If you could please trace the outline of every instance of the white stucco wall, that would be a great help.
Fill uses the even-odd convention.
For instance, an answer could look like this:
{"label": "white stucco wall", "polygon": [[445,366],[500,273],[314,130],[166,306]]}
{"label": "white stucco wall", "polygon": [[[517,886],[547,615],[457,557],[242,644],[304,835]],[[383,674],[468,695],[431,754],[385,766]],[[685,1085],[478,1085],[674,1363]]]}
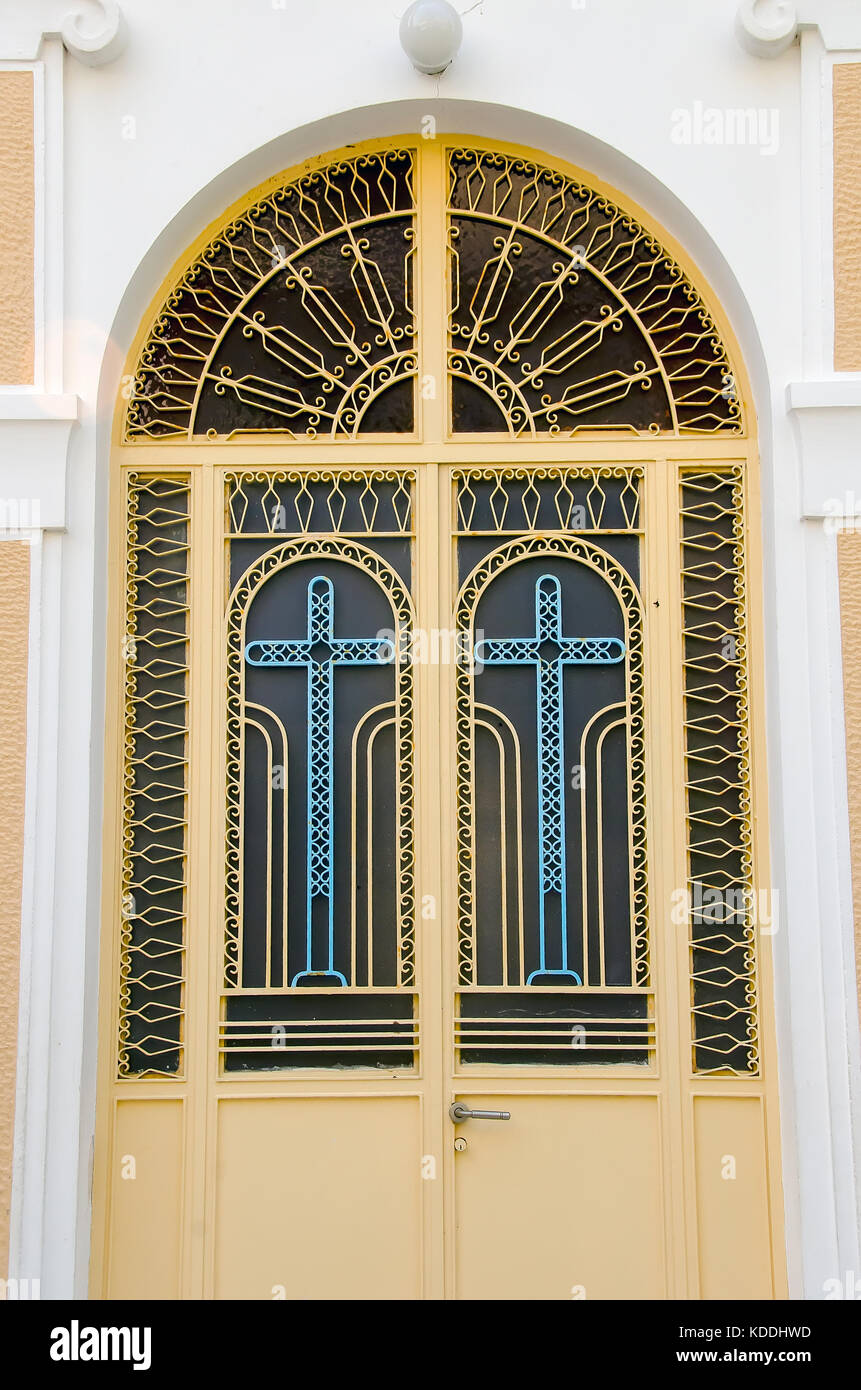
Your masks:
{"label": "white stucco wall", "polygon": [[[48,253],[45,341],[54,346],[41,392],[78,397],[64,498],[53,481],[37,596],[41,658],[38,736],[31,735],[28,1062],[19,1075],[13,1273],[41,1275],[43,1297],[86,1292],[90,1159],[94,1106],[108,435],[123,359],[147,304],[186,243],[254,183],[299,160],[371,136],[418,131],[429,114],[439,128],[526,143],[581,165],[638,201],[700,265],[732,320],[755,387],[763,460],[769,772],[775,886],[781,892],[781,929],[776,938],[785,1185],[792,1296],[822,1297],[822,1283],[859,1267],[851,1079],[859,1086],[858,1012],[851,1006],[851,925],[834,542],[816,519],[836,487],[861,493],[861,471],[845,441],[861,437],[861,377],[834,377],[831,360],[829,55],[816,28],[773,61],[744,52],[733,34],[736,0],[487,0],[465,16],[463,51],[441,79],[413,71],[398,44],[396,10],[386,0],[123,0],[129,41],[120,57],[98,69],[64,58],[58,38],[45,39]],[[672,139],[679,109],[755,107],[764,111],[770,149]],[[46,0],[11,5],[12,17],[0,16],[0,58],[34,58],[43,28],[69,7]],[[0,492],[13,451],[3,450],[4,404],[0,395]],[[36,417],[28,426],[33,440],[49,428]],[[790,383],[808,383],[787,409]],[[6,401],[5,426],[16,424],[15,406]]]}

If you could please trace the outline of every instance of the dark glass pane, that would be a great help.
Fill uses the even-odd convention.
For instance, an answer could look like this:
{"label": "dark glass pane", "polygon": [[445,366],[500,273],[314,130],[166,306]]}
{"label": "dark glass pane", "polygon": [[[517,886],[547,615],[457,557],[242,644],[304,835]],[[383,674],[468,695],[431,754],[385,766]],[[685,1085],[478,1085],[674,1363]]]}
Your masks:
{"label": "dark glass pane", "polygon": [[490,394],[473,383],[454,375],[451,379],[452,403],[452,427],[455,433],[503,432],[509,428],[504,406]]}
{"label": "dark glass pane", "polygon": [[415,427],[414,414],[415,380],[410,377],[383,388],[366,408],[359,424],[359,434],[388,433],[410,433]]}

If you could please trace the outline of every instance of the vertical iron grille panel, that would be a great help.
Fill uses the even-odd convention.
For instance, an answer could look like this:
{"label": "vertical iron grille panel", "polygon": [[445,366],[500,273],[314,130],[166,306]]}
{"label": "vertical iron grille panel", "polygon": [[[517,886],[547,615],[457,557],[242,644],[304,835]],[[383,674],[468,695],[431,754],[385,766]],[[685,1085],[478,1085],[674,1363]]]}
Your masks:
{"label": "vertical iron grille panel", "polygon": [[126,440],[200,436],[219,438],[257,432],[284,432],[296,437],[354,438],[366,433],[401,433],[413,431],[416,363],[413,289],[415,218],[413,154],[406,150],[389,150],[331,164],[279,187],[222,229],[176,283],[151,330],[139,360],[126,417]]}
{"label": "vertical iron grille panel", "polygon": [[412,470],[324,470],[237,473],[227,478],[225,515],[231,560],[232,590],[228,606],[227,930],[221,1052],[227,1071],[301,1067],[413,1067],[418,1040],[415,983],[412,608],[411,598]]}
{"label": "vertical iron grille panel", "polygon": [[695,287],[652,235],[605,196],[547,168],[496,152],[456,149],[449,156],[449,243],[451,270],[449,361],[452,429],[456,432],[504,432],[514,435],[573,434],[586,428],[681,434],[740,433],[743,421],[728,358],[717,329]]}
{"label": "vertical iron grille panel", "polygon": [[125,673],[121,933],[118,1072],[121,1077],[176,1076],[182,1073],[187,868],[189,557],[189,479],[132,474],[128,482],[126,585]]}
{"label": "vertical iron grille panel", "polygon": [[706,471],[681,470],[684,691],[688,859],[687,910],[689,919],[692,992],[693,1066],[697,1073],[757,1075],[759,1068],[751,803],[744,553],[743,469],[737,466]]}
{"label": "vertical iron grille panel", "polygon": [[470,655],[457,672],[458,889],[459,997],[455,1040],[462,1063],[572,1065],[649,1061],[656,1040],[650,988],[647,916],[642,613],[638,591],[641,469],[618,467],[599,469],[456,469],[454,511],[459,573],[466,571],[458,599],[457,622],[461,649]]}

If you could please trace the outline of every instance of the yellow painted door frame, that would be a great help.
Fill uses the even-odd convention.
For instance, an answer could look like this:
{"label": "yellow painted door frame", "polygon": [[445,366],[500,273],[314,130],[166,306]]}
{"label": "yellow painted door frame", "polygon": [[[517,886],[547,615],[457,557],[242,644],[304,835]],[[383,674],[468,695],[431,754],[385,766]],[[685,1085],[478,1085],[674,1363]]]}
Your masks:
{"label": "yellow painted door frame", "polygon": [[[408,1257],[397,1235],[382,1235],[369,1280],[382,1297],[503,1297],[487,1244],[491,1207],[502,1221],[514,1183],[532,1181],[529,1129],[453,1128],[447,1113],[452,1100],[503,1105],[564,1144],[590,1126],[608,1142],[641,1134],[652,1144],[660,1231],[653,1297],[786,1296],[770,935],[756,931],[756,1038],[761,1064],[755,1076],[697,1070],[691,1032],[695,1015],[689,923],[672,921],[673,895],[689,886],[686,712],[685,519],[696,477],[725,480],[734,497],[741,666],[746,673],[749,712],[750,882],[769,885],[764,734],[758,464],[752,398],[732,330],[693,266],[688,270],[729,349],[748,431],[742,435],[641,435],[619,432],[531,438],[452,434],[448,401],[447,150],[488,147],[471,137],[440,138],[369,142],[362,152],[410,148],[415,157],[418,351],[416,432],[336,440],[291,438],[129,440],[124,436],[125,400],[118,403],[111,494],[107,732],[98,1117],[95,1160],[91,1295],[97,1297],[239,1297],[355,1296],[355,1285],[314,1242],[312,1211],[300,1242],[307,1268],[296,1270],[265,1255],[265,1212],[250,1219],[254,1196],[239,1184],[226,1195],[225,1174],[241,1170],[242,1145],[284,1145],[260,1179],[270,1199],[293,1164],[309,1183],[327,1154],[356,1134],[355,1181],[372,1203],[385,1201],[374,1158],[403,1186],[392,1197],[416,1247],[410,1278],[394,1284],[380,1271]],[[452,666],[421,661],[415,668],[416,902],[432,904],[435,916],[417,916],[421,1041],[420,1066],[413,1072],[286,1071],[224,1076],[219,1058],[223,955],[226,716],[225,690],[225,474],[388,469],[414,471],[413,593],[418,631],[447,631],[454,627],[453,471],[472,468],[560,468],[642,467],[641,566],[644,630],[650,939],[657,1039],[651,1067],[459,1066],[454,1044],[457,983],[457,758]],[[188,544],[188,778],[185,816],[182,1064],[179,1075],[132,1076],[117,1070],[128,925],[121,830],[131,800],[127,728],[131,642],[129,558],[135,543],[128,500],[155,480],[187,486],[179,532]],[[644,1296],[594,1259],[594,1280],[550,1240],[545,1261],[557,1297]],[[212,239],[208,228],[161,288],[128,358],[132,375],[151,322],[185,267]],[[280,177],[228,211],[220,227],[268,190],[320,166],[317,161]],[[577,1216],[595,1250],[610,1212]],[[301,1137],[313,1113],[320,1153],[302,1154]],[[580,1156],[583,1174],[601,1171],[601,1146]],[[534,151],[493,143],[503,158],[535,159]],[[554,159],[553,169],[596,188],[595,181]],[[661,233],[661,245],[687,269],[685,253]]]}

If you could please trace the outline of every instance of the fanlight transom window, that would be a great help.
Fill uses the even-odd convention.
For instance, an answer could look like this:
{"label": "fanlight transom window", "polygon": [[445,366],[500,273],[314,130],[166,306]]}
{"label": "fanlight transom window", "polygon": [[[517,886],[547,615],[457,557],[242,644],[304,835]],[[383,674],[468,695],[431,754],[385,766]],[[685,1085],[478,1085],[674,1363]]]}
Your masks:
{"label": "fanlight transom window", "polygon": [[[275,188],[224,225],[178,278],[149,331],[138,361],[124,427],[127,441],[183,437],[223,438],[278,434],[297,438],[408,435],[417,429],[421,365],[415,310],[416,254],[422,250],[415,190],[415,151],[399,147],[335,162]],[[742,416],[730,363],[713,320],[694,285],[651,233],[602,194],[536,163],[497,152],[452,147],[447,153],[448,205],[435,233],[448,244],[448,419],[454,434],[571,435],[583,429],[694,435],[742,431]]]}

